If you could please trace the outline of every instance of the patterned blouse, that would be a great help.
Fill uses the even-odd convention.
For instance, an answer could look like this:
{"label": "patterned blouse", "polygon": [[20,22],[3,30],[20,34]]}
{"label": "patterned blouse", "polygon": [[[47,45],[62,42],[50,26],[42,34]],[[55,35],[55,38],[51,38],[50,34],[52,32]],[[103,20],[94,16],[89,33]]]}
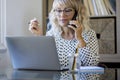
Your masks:
{"label": "patterned blouse", "polygon": [[[99,62],[99,52],[98,54],[99,50],[98,47],[98,43],[95,32],[91,29],[87,32],[82,34],[83,37],[86,43],[86,47],[82,48],[79,48],[78,53],[79,51],[79,62],[81,62],[81,65],[84,66],[96,66]],[[47,36],[54,36],[55,38],[57,50],[59,59],[61,66],[62,70],[64,68],[71,68],[72,66],[73,65],[69,65],[73,63],[73,58],[69,56],[76,54],[75,53],[78,42],[76,39],[68,40],[62,38],[60,34],[56,34],[51,30],[47,32],[46,35]],[[88,76],[87,74],[86,76]]]}

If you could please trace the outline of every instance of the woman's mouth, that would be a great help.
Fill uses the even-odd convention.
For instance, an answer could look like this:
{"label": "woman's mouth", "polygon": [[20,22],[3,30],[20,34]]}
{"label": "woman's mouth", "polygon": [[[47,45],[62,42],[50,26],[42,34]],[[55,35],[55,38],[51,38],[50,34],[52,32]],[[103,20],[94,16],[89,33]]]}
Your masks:
{"label": "woman's mouth", "polygon": [[69,21],[66,19],[63,19],[59,20],[63,23],[65,23]]}

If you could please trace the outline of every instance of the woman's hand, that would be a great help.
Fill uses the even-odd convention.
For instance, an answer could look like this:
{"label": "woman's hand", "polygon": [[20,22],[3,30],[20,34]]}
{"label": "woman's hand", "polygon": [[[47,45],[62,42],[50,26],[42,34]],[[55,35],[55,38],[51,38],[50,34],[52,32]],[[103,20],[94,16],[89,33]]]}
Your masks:
{"label": "woman's hand", "polygon": [[[75,37],[79,41],[79,44],[78,45],[79,47],[85,47],[86,45],[85,41],[84,40],[82,36],[82,31],[83,31],[83,25],[79,23],[81,23],[75,20],[73,20],[69,22],[70,25],[67,26],[71,28],[75,31]],[[75,25],[76,27],[73,26],[72,25]],[[71,24],[73,24],[71,25]]]}
{"label": "woman's hand", "polygon": [[[67,26],[71,28],[75,31],[75,38],[79,40],[80,38],[82,38],[82,28],[84,27],[79,22],[75,20],[73,20],[69,22],[70,25]],[[73,26],[73,25],[75,25]],[[76,26],[74,27],[74,26]]]}
{"label": "woman's hand", "polygon": [[42,32],[39,26],[39,23],[36,18],[32,20],[31,20],[29,24],[29,32],[30,30],[33,34],[38,35],[42,35]]}

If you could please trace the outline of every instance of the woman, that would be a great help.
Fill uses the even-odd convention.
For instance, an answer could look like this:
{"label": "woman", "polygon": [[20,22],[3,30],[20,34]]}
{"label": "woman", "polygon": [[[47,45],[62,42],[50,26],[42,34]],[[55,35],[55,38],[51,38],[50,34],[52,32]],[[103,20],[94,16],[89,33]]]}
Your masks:
{"label": "woman", "polygon": [[[55,38],[57,48],[59,59],[61,66],[61,68],[68,68],[69,66],[69,57],[70,55],[74,55],[76,53],[76,49],[78,46],[78,50],[80,61],[78,62],[80,62],[82,66],[96,66],[99,62],[99,56],[98,51],[99,51],[98,47],[98,43],[95,32],[90,28],[89,20],[87,14],[86,9],[83,4],[81,0],[54,0],[51,12],[49,13],[49,17],[50,23],[52,27],[46,34],[46,36],[54,36]],[[32,19],[30,25],[29,29],[33,34],[40,35],[42,33],[40,28],[36,19]],[[73,62],[73,60],[70,61]]]}

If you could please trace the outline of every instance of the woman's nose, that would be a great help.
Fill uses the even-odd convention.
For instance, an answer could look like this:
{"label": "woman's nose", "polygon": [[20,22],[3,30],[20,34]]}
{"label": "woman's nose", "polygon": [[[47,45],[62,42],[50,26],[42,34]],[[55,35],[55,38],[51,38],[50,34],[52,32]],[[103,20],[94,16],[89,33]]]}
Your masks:
{"label": "woman's nose", "polygon": [[66,14],[63,10],[60,14],[61,18],[62,17],[66,16]]}

